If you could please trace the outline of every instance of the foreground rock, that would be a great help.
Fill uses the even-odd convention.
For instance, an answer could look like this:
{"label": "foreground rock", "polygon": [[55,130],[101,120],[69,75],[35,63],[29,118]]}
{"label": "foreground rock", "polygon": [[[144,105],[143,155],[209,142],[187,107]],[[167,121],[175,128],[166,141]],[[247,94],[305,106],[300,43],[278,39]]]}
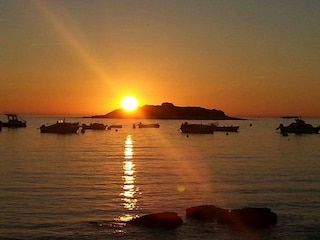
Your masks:
{"label": "foreground rock", "polygon": [[268,227],[277,223],[277,215],[268,208],[253,208],[251,207],[239,209],[229,210],[217,207],[213,205],[200,205],[202,206],[197,206],[186,209],[186,217],[195,219],[203,221],[210,221],[217,220],[217,224],[225,224],[230,225],[241,228],[241,227],[246,226],[244,227],[259,228]]}
{"label": "foreground rock", "polygon": [[160,212],[162,213],[157,213],[149,214],[133,219],[127,223],[141,226],[153,228],[166,228],[171,229],[179,227],[183,222],[182,218],[176,213],[174,212]]}
{"label": "foreground rock", "polygon": [[186,209],[186,217],[189,218],[205,221],[211,221],[215,220],[224,215],[228,213],[229,211],[225,209],[217,207],[213,205],[202,205],[198,206],[192,207]]}
{"label": "foreground rock", "polygon": [[241,208],[243,209],[238,209],[232,210],[227,214],[223,215],[218,218],[218,223],[225,224],[230,224],[238,227],[245,226],[255,228],[268,227],[277,223],[277,215],[268,208]]}

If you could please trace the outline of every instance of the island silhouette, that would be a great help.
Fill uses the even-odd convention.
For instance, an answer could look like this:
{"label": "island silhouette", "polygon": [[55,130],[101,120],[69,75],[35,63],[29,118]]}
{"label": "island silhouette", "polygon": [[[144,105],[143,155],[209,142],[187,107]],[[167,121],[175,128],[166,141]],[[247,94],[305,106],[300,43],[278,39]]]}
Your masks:
{"label": "island silhouette", "polygon": [[145,105],[136,109],[135,111],[129,112],[122,109],[117,109],[104,115],[97,115],[86,117],[84,118],[103,118],[126,119],[161,119],[184,120],[242,120],[244,119],[233,117],[227,116],[223,111],[214,109],[206,109],[201,107],[197,107],[187,106],[188,107],[175,106],[173,103],[165,102],[160,105]]}

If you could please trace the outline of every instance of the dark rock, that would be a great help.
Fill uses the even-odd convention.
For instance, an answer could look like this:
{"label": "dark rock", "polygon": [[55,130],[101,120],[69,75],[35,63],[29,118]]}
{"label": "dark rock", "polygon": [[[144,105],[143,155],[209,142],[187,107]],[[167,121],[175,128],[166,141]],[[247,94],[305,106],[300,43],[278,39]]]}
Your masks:
{"label": "dark rock", "polygon": [[128,222],[128,223],[146,227],[155,228],[166,228],[170,229],[179,227],[183,222],[182,218],[176,213],[174,212],[160,212],[162,213],[157,213],[149,214],[136,218],[135,218]]}
{"label": "dark rock", "polygon": [[222,216],[228,213],[228,210],[214,206],[215,205],[201,205],[199,206],[191,207],[186,209],[186,217],[200,220],[205,221],[211,221],[217,219]]}
{"label": "dark rock", "polygon": [[267,227],[277,223],[277,215],[268,208],[253,208],[249,207],[247,208],[237,209],[231,210],[228,214],[222,215],[218,218],[218,223],[223,224],[229,224],[240,228],[243,226],[257,228],[263,227]]}

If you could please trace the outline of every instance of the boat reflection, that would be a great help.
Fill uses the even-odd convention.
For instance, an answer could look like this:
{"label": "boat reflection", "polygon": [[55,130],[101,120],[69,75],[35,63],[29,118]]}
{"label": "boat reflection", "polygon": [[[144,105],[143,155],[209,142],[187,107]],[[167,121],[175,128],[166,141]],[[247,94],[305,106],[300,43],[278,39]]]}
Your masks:
{"label": "boat reflection", "polygon": [[132,136],[128,135],[125,142],[124,158],[123,165],[123,172],[124,170],[123,179],[123,191],[120,195],[122,198],[124,208],[127,213],[120,217],[121,221],[122,221],[126,222],[130,220],[135,216],[129,213],[138,208],[136,194],[137,194],[139,190],[135,185],[135,165],[133,162],[133,145]]}

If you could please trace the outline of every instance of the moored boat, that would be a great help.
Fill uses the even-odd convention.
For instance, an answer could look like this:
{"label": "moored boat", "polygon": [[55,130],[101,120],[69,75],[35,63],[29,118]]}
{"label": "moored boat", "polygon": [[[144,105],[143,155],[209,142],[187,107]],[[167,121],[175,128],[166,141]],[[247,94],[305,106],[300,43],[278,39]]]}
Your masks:
{"label": "moored boat", "polygon": [[213,124],[208,125],[200,124],[190,124],[187,122],[181,124],[180,129],[182,133],[197,134],[213,134],[214,130],[213,128]]}
{"label": "moored boat", "polygon": [[318,133],[320,129],[320,126],[316,127],[314,127],[310,124],[305,123],[305,121],[300,118],[302,117],[297,117],[299,118],[295,118],[295,122],[290,124],[287,126],[285,126],[281,123],[277,129],[276,130],[280,129],[281,133],[285,135],[284,136],[288,133],[305,134],[307,134]]}
{"label": "moored boat", "polygon": [[239,126],[219,126],[218,123],[214,123],[216,124],[213,124],[213,127],[214,131],[227,132],[237,132],[239,128]]}
{"label": "moored boat", "polygon": [[113,125],[108,126],[107,130],[108,128],[108,130],[115,129],[122,128],[122,125],[117,125],[113,124]]}
{"label": "moored boat", "polygon": [[82,124],[82,128],[86,130],[88,129],[89,130],[105,130],[107,126],[108,125],[105,125],[101,123],[90,123],[89,125],[85,124]]}
{"label": "moored boat", "polygon": [[140,122],[140,123],[136,125],[134,123],[133,127],[134,129],[137,125],[137,127],[142,128],[159,128],[160,126],[161,125],[157,123],[151,124],[144,124]]}
{"label": "moored boat", "polygon": [[58,120],[55,124],[49,125],[48,126],[42,125],[40,128],[40,132],[43,133],[49,133],[64,134],[68,134],[77,133],[80,127],[79,123],[69,123],[64,121],[66,120]]}
{"label": "moored boat", "polygon": [[4,114],[7,116],[8,120],[8,122],[3,122],[0,124],[4,127],[13,128],[17,128],[26,127],[26,121],[19,119],[17,115],[15,114]]}

